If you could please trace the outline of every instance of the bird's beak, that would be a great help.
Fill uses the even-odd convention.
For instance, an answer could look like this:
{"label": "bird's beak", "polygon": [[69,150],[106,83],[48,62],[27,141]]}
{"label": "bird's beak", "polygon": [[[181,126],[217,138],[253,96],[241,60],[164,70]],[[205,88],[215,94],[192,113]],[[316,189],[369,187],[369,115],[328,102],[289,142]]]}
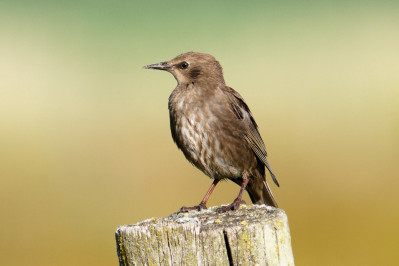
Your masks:
{"label": "bird's beak", "polygon": [[149,65],[142,67],[145,69],[150,69],[165,70],[167,71],[171,69],[171,66],[168,65],[167,62],[162,62],[158,63]]}

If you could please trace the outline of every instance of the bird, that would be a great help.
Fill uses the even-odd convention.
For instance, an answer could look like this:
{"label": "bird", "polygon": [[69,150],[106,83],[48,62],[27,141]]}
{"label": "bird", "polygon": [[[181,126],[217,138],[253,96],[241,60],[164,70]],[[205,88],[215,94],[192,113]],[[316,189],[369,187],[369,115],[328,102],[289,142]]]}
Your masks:
{"label": "bird", "polygon": [[186,159],[208,176],[213,180],[212,184],[199,205],[191,207],[182,207],[178,213],[207,209],[206,203],[217,184],[222,180],[228,179],[239,185],[240,189],[238,195],[232,203],[216,209],[218,213],[235,210],[245,203],[242,199],[243,191],[247,191],[253,204],[262,204],[279,208],[266,179],[265,167],[268,171],[274,183],[279,187],[277,180],[266,158],[267,154],[265,146],[259,132],[257,124],[248,106],[241,95],[225,83],[222,66],[212,55],[198,52],[186,52],[170,60],[144,66],[143,68],[167,71],[172,74],[177,81],[177,87],[170,93],[168,104],[171,135],[178,148],[182,151]]}

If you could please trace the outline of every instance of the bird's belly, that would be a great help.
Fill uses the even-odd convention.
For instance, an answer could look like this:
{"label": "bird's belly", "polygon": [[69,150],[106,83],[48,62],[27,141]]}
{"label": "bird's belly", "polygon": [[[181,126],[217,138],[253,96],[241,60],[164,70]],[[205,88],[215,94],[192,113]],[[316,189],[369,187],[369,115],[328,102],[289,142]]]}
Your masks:
{"label": "bird's belly", "polygon": [[176,132],[178,137],[177,143],[179,147],[183,152],[188,160],[210,177],[219,179],[226,178],[236,178],[241,176],[243,169],[232,162],[232,155],[226,147],[221,141],[221,139],[217,132],[212,131],[210,127],[208,121],[203,120],[201,121],[197,121],[191,117],[182,116],[179,122],[180,126],[176,128],[179,132]]}

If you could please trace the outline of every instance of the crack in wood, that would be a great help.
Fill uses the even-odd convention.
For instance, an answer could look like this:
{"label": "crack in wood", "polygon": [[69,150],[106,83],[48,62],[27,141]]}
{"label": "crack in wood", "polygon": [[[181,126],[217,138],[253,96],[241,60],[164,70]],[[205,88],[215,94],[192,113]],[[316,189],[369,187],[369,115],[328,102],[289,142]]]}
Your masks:
{"label": "crack in wood", "polygon": [[228,256],[229,264],[230,266],[233,265],[234,265],[233,262],[232,254],[230,245],[228,239],[227,233],[226,230],[223,230],[224,239],[226,248],[227,256]]}

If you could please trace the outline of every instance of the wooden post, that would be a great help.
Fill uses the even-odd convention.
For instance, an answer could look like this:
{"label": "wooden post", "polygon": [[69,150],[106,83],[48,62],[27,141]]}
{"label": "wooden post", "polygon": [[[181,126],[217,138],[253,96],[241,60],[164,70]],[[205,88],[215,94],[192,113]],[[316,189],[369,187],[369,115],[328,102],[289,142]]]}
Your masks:
{"label": "wooden post", "polygon": [[238,210],[217,214],[214,207],[200,212],[194,211],[183,214],[173,214],[167,218],[152,218],[133,225],[120,225],[116,231],[117,251],[120,265],[294,265],[294,261],[291,244],[291,240],[287,216],[283,210],[261,205],[244,206]]}

